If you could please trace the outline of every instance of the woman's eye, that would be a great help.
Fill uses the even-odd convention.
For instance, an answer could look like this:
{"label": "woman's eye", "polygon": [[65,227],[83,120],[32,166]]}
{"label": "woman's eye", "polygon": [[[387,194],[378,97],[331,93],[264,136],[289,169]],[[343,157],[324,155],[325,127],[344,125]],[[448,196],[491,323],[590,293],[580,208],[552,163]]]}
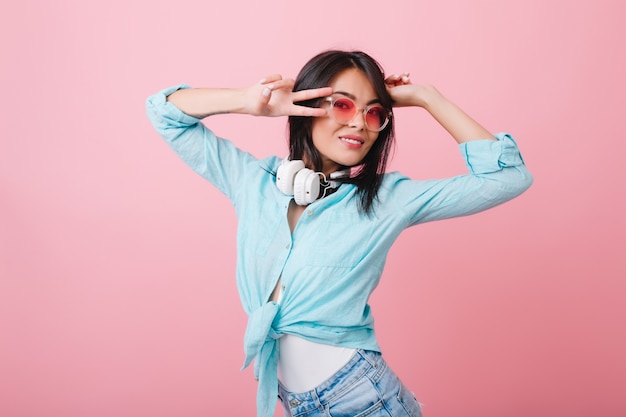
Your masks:
{"label": "woman's eye", "polygon": [[368,114],[375,117],[379,117],[383,114],[383,110],[382,107],[373,107],[375,108],[371,108],[368,110]]}
{"label": "woman's eye", "polygon": [[349,103],[343,102],[336,102],[335,105],[336,108],[343,110],[347,110],[351,108],[352,107]]}

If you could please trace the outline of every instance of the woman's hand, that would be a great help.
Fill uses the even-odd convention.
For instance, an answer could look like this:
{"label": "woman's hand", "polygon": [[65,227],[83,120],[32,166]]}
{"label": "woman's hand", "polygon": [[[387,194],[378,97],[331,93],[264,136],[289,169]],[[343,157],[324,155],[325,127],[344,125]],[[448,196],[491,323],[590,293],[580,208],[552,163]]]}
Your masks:
{"label": "woman's hand", "polygon": [[319,108],[312,108],[295,104],[295,103],[317,98],[328,96],[332,93],[332,87],[327,87],[293,92],[294,80],[290,79],[283,79],[280,75],[276,74],[267,77],[247,89],[245,93],[246,99],[245,113],[260,116],[322,116],[326,115],[326,110]]}
{"label": "woman's hand", "polygon": [[409,73],[404,73],[400,74],[395,74],[388,76],[385,80],[386,87],[393,101],[395,107],[406,107],[411,106],[426,107],[431,100],[440,94],[433,86],[413,84],[411,82]]}

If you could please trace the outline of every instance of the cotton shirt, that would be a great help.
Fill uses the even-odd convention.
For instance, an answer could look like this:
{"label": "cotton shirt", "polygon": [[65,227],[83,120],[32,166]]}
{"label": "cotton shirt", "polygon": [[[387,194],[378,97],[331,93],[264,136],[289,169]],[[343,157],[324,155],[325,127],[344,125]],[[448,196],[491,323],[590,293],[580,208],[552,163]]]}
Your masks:
{"label": "cotton shirt", "polygon": [[[333,194],[309,204],[291,234],[287,219],[287,212],[292,197],[284,194],[277,188],[274,174],[282,159],[275,156],[259,159],[237,148],[229,141],[218,137],[198,119],[185,114],[166,100],[166,96],[187,85],[180,85],[157,93],[147,100],[147,114],[157,131],[189,166],[214,185],[232,201],[238,217],[236,278],[241,302],[249,318],[244,338],[245,359],[244,368],[255,360],[255,374],[259,379],[257,398],[257,416],[272,417],[276,402],[277,388],[278,338],[285,334],[292,334],[316,342],[338,346],[381,351],[374,332],[374,323],[368,302],[370,295],[379,282],[389,249],[400,233],[408,227],[429,221],[467,215],[490,208],[513,198],[528,188],[532,180],[513,138],[507,134],[496,134],[497,140],[477,140],[458,145],[470,173],[446,179],[430,180],[413,180],[397,172],[385,173],[372,215],[360,214],[355,184],[343,184]],[[280,304],[268,300],[280,277],[285,290]]]}

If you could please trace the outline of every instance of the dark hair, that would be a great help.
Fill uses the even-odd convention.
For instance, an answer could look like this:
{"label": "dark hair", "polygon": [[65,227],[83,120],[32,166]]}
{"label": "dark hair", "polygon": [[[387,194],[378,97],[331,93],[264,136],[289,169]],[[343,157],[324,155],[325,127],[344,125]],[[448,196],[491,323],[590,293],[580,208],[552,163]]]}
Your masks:
{"label": "dark hair", "polygon": [[[392,100],[387,91],[384,80],[384,73],[380,64],[369,55],[361,51],[348,51],[331,50],[321,53],[309,60],[303,67],[295,80],[294,91],[318,88],[328,86],[337,75],[346,70],[355,68],[363,72],[366,77],[370,80],[381,104],[386,109],[392,112]],[[394,140],[394,126],[393,116],[387,126],[383,129],[367,154],[353,174],[343,181],[356,184],[360,210],[367,214],[372,212],[383,177]],[[302,159],[306,157],[316,171],[322,171],[322,158],[313,144],[312,135],[313,117],[290,116],[288,120],[290,159]],[[310,107],[318,107],[321,102],[320,98],[298,103]]]}

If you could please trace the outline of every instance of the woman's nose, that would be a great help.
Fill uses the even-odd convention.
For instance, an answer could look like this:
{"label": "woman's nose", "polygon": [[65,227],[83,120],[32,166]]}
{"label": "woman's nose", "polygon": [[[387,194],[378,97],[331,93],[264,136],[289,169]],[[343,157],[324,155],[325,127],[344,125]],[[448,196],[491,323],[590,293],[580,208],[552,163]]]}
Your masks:
{"label": "woman's nose", "polygon": [[357,128],[361,130],[364,128],[365,124],[365,114],[363,110],[357,109],[357,110],[353,118],[350,120],[349,125],[351,127]]}

